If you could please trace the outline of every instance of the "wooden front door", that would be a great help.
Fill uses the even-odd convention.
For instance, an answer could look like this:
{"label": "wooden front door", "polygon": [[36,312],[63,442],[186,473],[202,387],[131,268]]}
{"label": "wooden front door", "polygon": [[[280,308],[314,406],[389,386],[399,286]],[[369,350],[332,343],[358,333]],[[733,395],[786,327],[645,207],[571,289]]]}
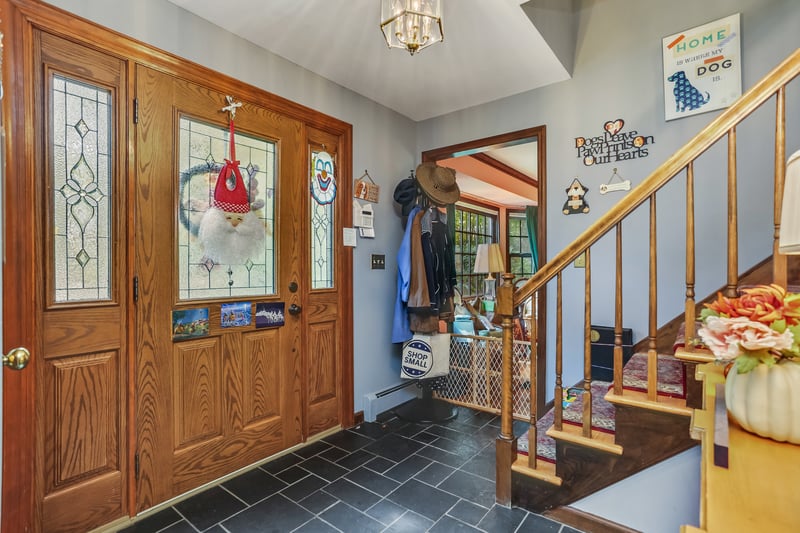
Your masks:
{"label": "wooden front door", "polygon": [[[136,68],[138,123],[136,127],[136,275],[138,280],[137,321],[137,507],[139,511],[273,454],[302,441],[301,316],[288,312],[292,305],[302,307],[301,274],[302,213],[307,197],[305,176],[302,124],[247,101],[235,112],[236,152],[255,209],[246,215],[256,217],[265,241],[245,259],[231,261],[209,257],[212,242],[204,230],[206,212],[221,164],[229,155],[225,94],[145,67]],[[256,319],[277,317],[283,304],[284,326],[255,328]]]}

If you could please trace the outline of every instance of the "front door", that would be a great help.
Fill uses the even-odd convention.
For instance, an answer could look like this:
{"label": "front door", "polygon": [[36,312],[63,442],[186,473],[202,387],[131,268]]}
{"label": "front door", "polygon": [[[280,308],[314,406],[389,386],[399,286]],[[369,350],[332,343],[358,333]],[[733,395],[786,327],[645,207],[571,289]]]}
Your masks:
{"label": "front door", "polygon": [[[138,121],[136,128],[136,184],[135,269],[138,297],[136,304],[137,330],[137,509],[142,510],[302,441],[301,315],[287,312],[301,308],[301,274],[302,214],[307,200],[305,157],[301,123],[247,101],[235,111],[235,150],[251,208],[237,209],[235,174],[219,186],[217,179],[225,159],[230,159],[228,113],[220,111],[227,103],[225,94],[140,65],[136,70]],[[264,319],[270,327],[260,328]]]}

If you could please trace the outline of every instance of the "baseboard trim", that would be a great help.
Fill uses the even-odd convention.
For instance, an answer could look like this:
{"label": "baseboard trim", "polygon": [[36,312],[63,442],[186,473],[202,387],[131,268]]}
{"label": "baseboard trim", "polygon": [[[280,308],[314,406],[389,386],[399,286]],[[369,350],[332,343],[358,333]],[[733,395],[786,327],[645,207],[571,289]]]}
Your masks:
{"label": "baseboard trim", "polygon": [[354,419],[354,426],[358,426],[364,422],[364,411],[362,410],[360,411],[356,412],[355,411],[353,421]]}
{"label": "baseboard trim", "polygon": [[550,518],[586,533],[641,533],[641,532],[623,525],[569,506],[565,506],[549,510],[542,513],[545,517]]}

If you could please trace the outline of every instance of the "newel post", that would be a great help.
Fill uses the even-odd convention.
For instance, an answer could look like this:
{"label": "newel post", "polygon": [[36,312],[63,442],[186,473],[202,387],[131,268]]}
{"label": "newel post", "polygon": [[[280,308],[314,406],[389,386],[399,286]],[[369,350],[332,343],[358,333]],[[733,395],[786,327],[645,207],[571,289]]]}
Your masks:
{"label": "newel post", "polygon": [[512,327],[514,290],[512,283],[514,275],[506,272],[503,276],[503,282],[497,291],[497,303],[496,312],[501,316],[503,333],[502,366],[501,430],[496,442],[496,503],[510,507],[511,503],[511,467],[516,458],[516,450],[517,440],[513,433],[512,357],[513,351],[513,332]]}

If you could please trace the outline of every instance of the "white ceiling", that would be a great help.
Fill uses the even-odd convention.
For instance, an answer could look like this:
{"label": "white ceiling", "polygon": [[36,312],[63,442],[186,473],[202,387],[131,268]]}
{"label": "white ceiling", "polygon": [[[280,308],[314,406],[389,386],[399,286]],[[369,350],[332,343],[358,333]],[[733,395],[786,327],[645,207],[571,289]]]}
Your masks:
{"label": "white ceiling", "polygon": [[387,48],[379,27],[380,1],[374,0],[169,0],[175,4],[263,48],[417,121],[488,102],[566,79],[570,76],[520,6],[526,0],[443,0],[444,41],[431,46],[412,57],[405,51]]}

